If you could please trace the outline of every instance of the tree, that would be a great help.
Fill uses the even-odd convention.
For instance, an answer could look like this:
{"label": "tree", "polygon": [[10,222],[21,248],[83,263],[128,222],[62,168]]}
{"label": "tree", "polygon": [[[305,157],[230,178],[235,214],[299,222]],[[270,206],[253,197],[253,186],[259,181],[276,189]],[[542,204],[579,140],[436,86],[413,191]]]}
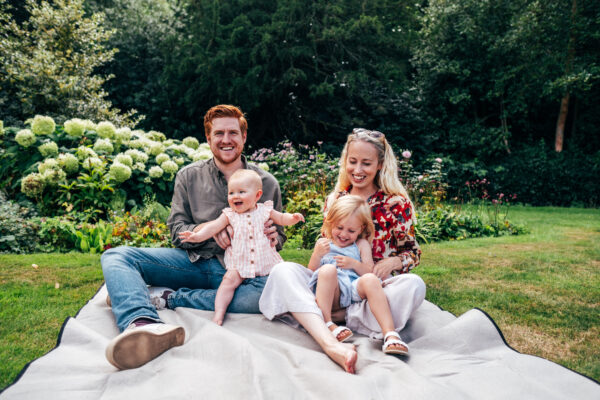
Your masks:
{"label": "tree", "polygon": [[[431,127],[439,135],[442,150],[457,153],[458,158],[490,159],[503,157],[511,147],[542,139],[549,143],[554,137],[556,129],[556,113],[558,106],[567,93],[579,99],[578,112],[572,112],[571,127],[578,121],[585,123],[587,138],[576,143],[592,151],[598,150],[597,127],[592,123],[600,111],[597,104],[598,90],[599,39],[598,18],[600,7],[597,2],[581,0],[577,3],[580,13],[565,1],[504,0],[500,1],[482,0],[434,0],[424,9],[420,39],[414,49],[413,65],[417,68],[417,82],[423,93]],[[559,125],[566,127],[569,102],[564,102]]]}
{"label": "tree", "polygon": [[[30,15],[29,19],[20,25],[9,17],[1,27],[0,57],[2,68],[0,79],[3,91],[2,102],[2,118],[15,121],[22,121],[36,114],[43,114],[52,116],[60,122],[72,117],[89,118],[95,120],[110,120],[121,125],[133,125],[131,118],[133,111],[123,115],[106,99],[107,94],[102,88],[105,81],[111,77],[94,74],[96,69],[113,58],[117,49],[107,49],[104,45],[113,33],[103,28],[104,15],[97,13],[88,17],[84,16],[83,0],[56,0],[52,2],[27,0],[26,8]],[[4,13],[8,15],[5,0],[0,5]]]}
{"label": "tree", "polygon": [[173,135],[172,127],[165,123],[165,119],[169,118],[172,101],[161,74],[166,67],[172,49],[170,45],[181,41],[179,34],[183,30],[184,12],[183,7],[174,0],[88,0],[86,3],[87,11],[91,13],[102,11],[106,16],[105,25],[116,32],[108,41],[109,47],[119,49],[113,59],[100,68],[100,73],[115,76],[104,85],[111,101],[117,108],[125,109],[134,108],[147,117],[140,124],[141,128],[162,130],[170,135]]}
{"label": "tree", "polygon": [[[204,0],[189,3],[186,9],[185,33],[182,42],[173,43],[163,79],[164,85],[174,103],[169,113],[170,120],[195,121],[196,131],[201,130],[200,118],[211,105],[222,102],[240,105],[248,114],[253,132],[248,140],[265,145],[286,137],[299,142],[315,141],[325,137],[331,141],[343,141],[352,128],[358,126],[373,128],[392,125],[389,121],[399,120],[411,110],[397,107],[407,102],[404,92],[408,85],[409,40],[414,29],[414,4],[406,1],[331,1],[325,2],[242,0],[226,2]],[[404,134],[403,127],[394,124],[395,134]],[[169,126],[175,127],[179,125],[174,121]]]}

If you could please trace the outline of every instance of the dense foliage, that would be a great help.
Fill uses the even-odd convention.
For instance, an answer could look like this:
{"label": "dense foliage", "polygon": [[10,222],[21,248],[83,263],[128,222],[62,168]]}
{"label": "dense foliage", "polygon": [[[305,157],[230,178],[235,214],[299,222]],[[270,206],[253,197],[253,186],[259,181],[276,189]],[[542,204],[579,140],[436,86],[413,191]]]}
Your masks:
{"label": "dense foliage", "polygon": [[108,49],[107,43],[115,31],[104,28],[104,14],[98,13],[84,17],[83,0],[56,0],[52,2],[27,0],[24,9],[31,16],[20,24],[10,17],[11,8],[7,6],[6,0],[0,0],[0,98],[1,111],[0,118],[12,124],[39,113],[52,116],[61,122],[74,115],[95,119],[107,119],[121,123],[131,123],[129,114],[124,115],[112,107],[103,88],[104,82],[112,76],[96,74],[98,67],[110,61],[118,49]]}
{"label": "dense foliage", "polygon": [[[382,130],[397,151],[415,150],[414,165],[424,172],[434,158],[441,157],[447,164],[449,197],[458,197],[465,181],[487,177],[499,192],[515,192],[521,200],[535,204],[580,204],[598,206],[596,186],[581,183],[597,170],[600,147],[600,3],[589,0],[558,1],[512,0],[436,0],[415,3],[403,0],[333,1],[196,0],[77,0],[29,1],[0,0],[0,120],[13,127],[35,114],[51,115],[60,123],[75,116],[98,120],[120,121],[121,126],[136,122],[115,110],[137,109],[146,118],[138,125],[142,130],[166,132],[169,138],[199,137],[203,131],[201,117],[210,106],[221,102],[239,105],[246,111],[250,125],[248,143],[256,148],[276,146],[285,137],[295,144],[324,142],[320,150],[337,156],[347,133],[356,126]],[[552,170],[553,180],[543,176],[515,184],[516,167],[532,168],[535,163],[539,174]],[[575,174],[571,161],[582,160],[581,171]],[[563,193],[577,193],[563,197],[554,191],[560,181]],[[562,148],[562,156],[551,154]]]}
{"label": "dense foliage", "polygon": [[[24,205],[3,198],[0,210],[0,228],[3,235],[0,244],[0,251],[59,251],[75,249],[85,252],[96,253],[117,245],[151,246],[170,246],[169,232],[166,225],[175,174],[189,163],[210,158],[211,154],[207,144],[188,136],[183,141],[168,139],[160,132],[117,128],[106,120],[99,123],[73,118],[58,126],[51,117],[37,115],[27,124],[31,129],[3,128],[0,142],[0,189]],[[283,141],[275,149],[261,148],[249,155],[249,159],[272,173],[280,181],[286,211],[303,213],[306,222],[288,228],[289,246],[312,248],[320,233],[324,200],[333,188],[337,176],[339,159],[327,156],[320,148],[307,145],[294,146],[290,141]],[[417,230],[420,240],[449,240],[488,235],[517,234],[523,231],[513,227],[505,217],[484,218],[467,212],[457,212],[443,206],[447,185],[442,158],[437,158],[422,172],[412,165],[412,151],[406,150],[401,153],[399,173],[421,217]],[[32,217],[39,212],[42,217]]]}

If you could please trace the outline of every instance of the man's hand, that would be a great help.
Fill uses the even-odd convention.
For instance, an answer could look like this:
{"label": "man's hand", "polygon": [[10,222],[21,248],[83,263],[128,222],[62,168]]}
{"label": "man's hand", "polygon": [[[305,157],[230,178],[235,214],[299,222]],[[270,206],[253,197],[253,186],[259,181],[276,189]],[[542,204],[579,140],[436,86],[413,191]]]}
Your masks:
{"label": "man's hand", "polygon": [[279,235],[277,231],[277,228],[272,219],[269,219],[265,222],[264,227],[264,233],[270,241],[271,246],[274,247],[278,244],[278,239]]}
{"label": "man's hand", "polygon": [[214,236],[213,237],[218,246],[225,250],[225,249],[231,245],[231,241],[233,238],[233,229],[231,225],[227,225],[227,227]]}

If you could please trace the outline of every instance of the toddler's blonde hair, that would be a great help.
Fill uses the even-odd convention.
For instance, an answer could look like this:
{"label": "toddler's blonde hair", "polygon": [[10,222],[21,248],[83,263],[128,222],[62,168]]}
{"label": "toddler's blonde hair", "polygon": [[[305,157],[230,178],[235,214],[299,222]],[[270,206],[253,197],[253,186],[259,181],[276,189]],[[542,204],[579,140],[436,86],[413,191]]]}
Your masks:
{"label": "toddler's blonde hair", "polygon": [[332,230],[337,223],[353,215],[357,216],[360,220],[362,224],[362,231],[358,238],[364,238],[371,243],[373,239],[375,230],[371,215],[371,212],[368,205],[364,199],[358,196],[352,195],[346,195],[335,200],[327,212],[321,231],[322,235],[330,239],[332,238]]}
{"label": "toddler's blonde hair", "polygon": [[253,184],[256,190],[262,190],[262,180],[259,174],[253,170],[247,169],[239,169],[234,172],[230,177],[228,183],[235,181],[247,182]]}

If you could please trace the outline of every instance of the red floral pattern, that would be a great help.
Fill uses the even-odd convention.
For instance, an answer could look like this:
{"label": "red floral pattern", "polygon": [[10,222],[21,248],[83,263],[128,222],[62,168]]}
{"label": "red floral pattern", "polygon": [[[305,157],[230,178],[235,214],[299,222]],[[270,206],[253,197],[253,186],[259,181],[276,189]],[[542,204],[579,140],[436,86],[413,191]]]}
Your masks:
{"label": "red floral pattern", "polygon": [[[418,265],[420,261],[421,251],[416,239],[412,218],[413,209],[411,203],[403,195],[386,195],[383,191],[379,190],[370,197],[367,202],[371,209],[375,231],[374,239],[372,245],[372,254],[375,262],[390,257],[400,257],[402,261],[402,267],[398,269],[393,273],[406,273]],[[346,195],[350,192],[346,190],[338,193],[337,197]]]}

